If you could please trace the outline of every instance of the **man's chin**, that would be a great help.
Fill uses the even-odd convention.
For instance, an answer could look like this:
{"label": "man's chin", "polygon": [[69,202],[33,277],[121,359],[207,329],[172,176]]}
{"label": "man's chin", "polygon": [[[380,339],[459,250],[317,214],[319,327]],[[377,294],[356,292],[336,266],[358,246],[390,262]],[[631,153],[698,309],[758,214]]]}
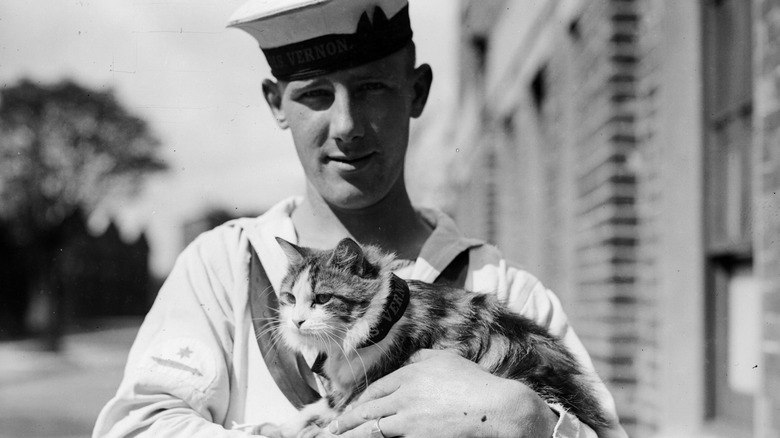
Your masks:
{"label": "man's chin", "polygon": [[339,196],[333,196],[328,199],[328,204],[332,207],[334,211],[344,211],[355,212],[368,209],[377,204],[382,198],[378,196],[373,196],[356,190],[354,193],[342,194]]}
{"label": "man's chin", "polygon": [[380,189],[378,184],[364,184],[365,189],[360,186],[344,182],[336,186],[338,190],[331,190],[326,193],[324,197],[329,206],[335,211],[353,212],[368,211],[381,204],[386,197],[390,190]]}

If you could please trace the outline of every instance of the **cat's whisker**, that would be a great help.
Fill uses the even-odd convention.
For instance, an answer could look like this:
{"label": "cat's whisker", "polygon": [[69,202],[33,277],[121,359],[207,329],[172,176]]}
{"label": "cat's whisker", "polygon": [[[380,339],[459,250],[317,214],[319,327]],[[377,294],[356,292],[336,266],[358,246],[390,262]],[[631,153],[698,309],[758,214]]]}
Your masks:
{"label": "cat's whisker", "polygon": [[356,381],[357,377],[349,359],[349,357],[346,352],[338,342],[334,342],[341,351],[343,353],[346,363],[349,367],[354,380]]}
{"label": "cat's whisker", "polygon": [[270,285],[263,289],[261,293],[264,294],[272,294],[276,295],[273,289],[273,287],[274,286]]}
{"label": "cat's whisker", "polygon": [[372,343],[372,346],[376,346],[380,351],[386,358],[391,359],[392,356],[391,355],[386,348],[377,343]]}
{"label": "cat's whisker", "polygon": [[346,328],[340,327],[331,327],[331,331],[332,330],[338,334],[339,334],[342,342],[347,336],[349,332]]}
{"label": "cat's whisker", "polygon": [[327,342],[326,342],[329,347],[332,344],[337,344],[337,343],[333,337],[329,332],[330,331],[323,331],[323,337],[326,338]]}
{"label": "cat's whisker", "polygon": [[277,319],[279,318],[264,318],[260,319],[256,319],[254,320],[264,321],[268,321],[264,324],[268,327],[276,328],[281,326],[282,322]]}
{"label": "cat's whisker", "polygon": [[278,322],[278,316],[271,316],[269,317],[260,317],[252,318],[252,321],[263,321]]}
{"label": "cat's whisker", "polygon": [[269,333],[273,331],[273,330],[271,327],[260,332],[256,332],[255,335],[256,340],[260,339],[260,338],[265,336]]}
{"label": "cat's whisker", "polygon": [[277,314],[281,313],[282,309],[280,306],[279,308],[273,307],[267,307],[263,309],[264,314],[265,313],[273,313]]}
{"label": "cat's whisker", "polygon": [[362,365],[364,372],[364,379],[366,379],[362,382],[365,384],[368,382],[368,378],[366,365],[362,357],[359,353],[356,348],[352,347],[353,350],[360,361]]}
{"label": "cat's whisker", "polygon": [[326,352],[328,348],[328,343],[323,333],[318,331],[319,332],[315,332],[315,336],[320,344],[325,346]]}
{"label": "cat's whisker", "polygon": [[256,339],[266,335],[269,333],[279,333],[278,327],[279,329],[280,325],[281,324],[269,324],[265,329],[260,332],[256,332],[255,335]]}
{"label": "cat's whisker", "polygon": [[320,350],[320,346],[326,344],[325,340],[322,335],[322,330],[320,329],[320,325],[316,325],[312,327],[310,333],[309,331],[309,336],[314,338],[315,342],[316,342],[318,351]]}
{"label": "cat's whisker", "polygon": [[327,353],[330,357],[331,353],[331,346],[332,344],[336,344],[336,341],[335,343],[330,335],[331,334],[325,333],[325,335],[328,339],[329,342],[326,343],[327,347]]}
{"label": "cat's whisker", "polygon": [[[337,338],[335,343],[342,347],[342,351],[344,351],[344,348],[348,348],[344,345],[344,342],[347,337],[349,333],[349,330],[345,328],[339,327],[334,327],[332,328],[338,335],[339,333],[340,337],[338,340]],[[355,351],[356,351],[354,347],[355,346],[350,346],[349,349]]]}
{"label": "cat's whisker", "polygon": [[271,348],[276,348],[281,344],[285,344],[284,339],[283,332],[282,334],[281,330],[275,330],[271,335]]}
{"label": "cat's whisker", "polygon": [[[350,346],[351,351],[353,351],[356,357],[360,360],[364,373],[364,378],[365,378],[364,382],[368,381],[367,371],[367,367],[365,362],[362,357],[359,353],[357,348],[353,346]],[[334,327],[334,329],[344,334],[345,338],[349,331],[345,328]],[[387,357],[390,357],[386,350],[379,346],[381,352]],[[372,345],[377,345],[376,343]]]}

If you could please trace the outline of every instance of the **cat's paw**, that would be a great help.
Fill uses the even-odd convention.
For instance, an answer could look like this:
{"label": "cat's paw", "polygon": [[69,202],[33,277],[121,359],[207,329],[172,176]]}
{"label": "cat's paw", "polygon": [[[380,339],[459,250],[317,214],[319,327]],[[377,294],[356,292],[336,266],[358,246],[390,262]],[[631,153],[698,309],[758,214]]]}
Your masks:
{"label": "cat's paw", "polygon": [[264,436],[268,438],[286,438],[280,426],[272,423],[265,423],[256,427],[253,432],[255,434]]}
{"label": "cat's paw", "polygon": [[297,436],[296,438],[332,438],[333,436],[332,434],[328,433],[325,429],[320,427],[315,424],[311,424],[303,429]]}

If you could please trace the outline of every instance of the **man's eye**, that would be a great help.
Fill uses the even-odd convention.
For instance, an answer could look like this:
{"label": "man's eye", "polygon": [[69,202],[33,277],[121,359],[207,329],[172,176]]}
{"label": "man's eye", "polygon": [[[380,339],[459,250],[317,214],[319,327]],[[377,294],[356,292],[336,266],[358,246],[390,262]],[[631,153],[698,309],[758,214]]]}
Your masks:
{"label": "man's eye", "polygon": [[332,294],[316,294],[314,298],[314,303],[320,305],[327,303],[332,298]]}
{"label": "man's eye", "polygon": [[296,301],[295,297],[291,294],[286,292],[280,294],[280,299],[281,303],[288,305],[294,305]]}
{"label": "man's eye", "polygon": [[330,93],[326,90],[320,89],[316,89],[312,90],[306,91],[299,95],[299,99],[305,99],[324,98],[329,97]]}
{"label": "man's eye", "polygon": [[368,82],[370,83],[365,83],[360,86],[364,90],[370,91],[383,90],[387,88],[388,88],[386,84],[379,82]]}

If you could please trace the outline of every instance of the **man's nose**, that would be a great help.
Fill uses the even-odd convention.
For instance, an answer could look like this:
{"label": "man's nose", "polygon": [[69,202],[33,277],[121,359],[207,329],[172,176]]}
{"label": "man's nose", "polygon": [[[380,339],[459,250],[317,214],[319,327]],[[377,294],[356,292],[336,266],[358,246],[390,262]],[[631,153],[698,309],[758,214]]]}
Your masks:
{"label": "man's nose", "polygon": [[336,93],[332,107],[331,130],[332,137],[337,140],[344,143],[350,143],[362,137],[364,133],[357,106],[353,98],[346,92]]}

